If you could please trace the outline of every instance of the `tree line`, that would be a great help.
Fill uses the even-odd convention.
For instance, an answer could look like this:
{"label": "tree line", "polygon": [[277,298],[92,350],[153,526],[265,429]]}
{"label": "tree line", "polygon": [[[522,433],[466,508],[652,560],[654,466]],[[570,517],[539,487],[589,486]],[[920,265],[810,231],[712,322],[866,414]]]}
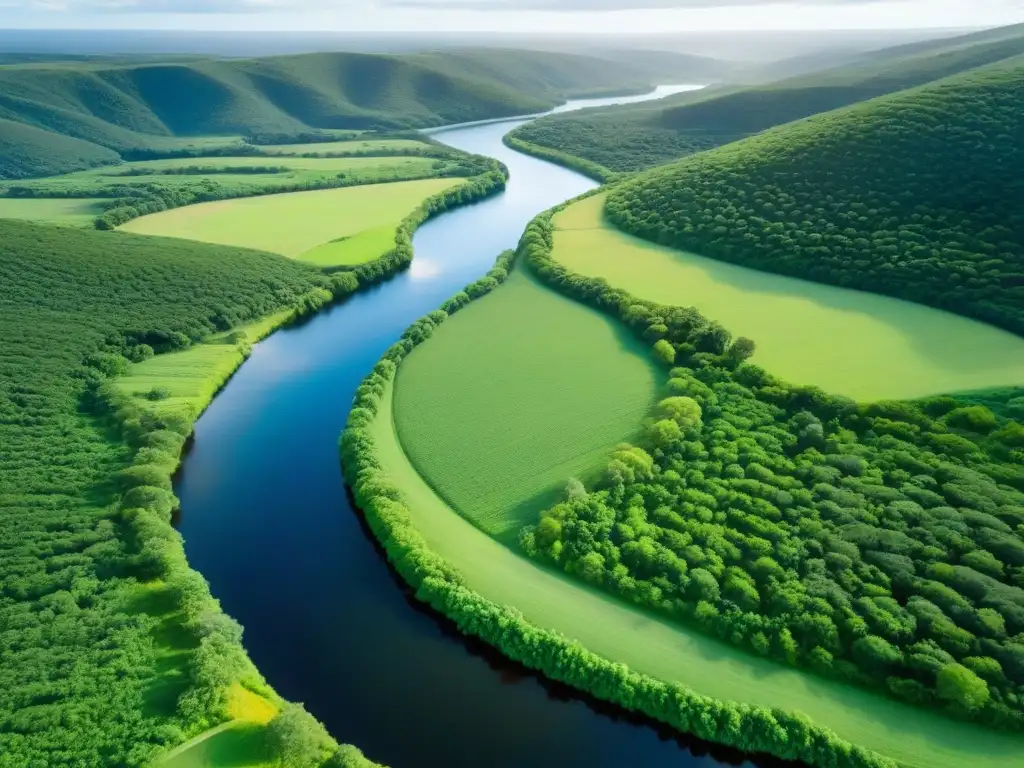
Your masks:
{"label": "tree line", "polygon": [[995,67],[778,128],[758,136],[651,171],[611,191],[606,208],[607,218],[624,230],[653,241],[754,268],[889,295],[956,312],[1024,334],[1024,179],[1018,171],[1024,162],[1024,64]]}
{"label": "tree line", "polygon": [[571,482],[562,501],[521,534],[524,550],[604,589],[760,655],[998,727],[1017,729],[1024,725],[1024,424],[1024,390],[1005,390],[998,410],[943,395],[918,401],[859,404],[814,388],[788,385],[748,362],[756,346],[689,308],[662,306],[639,300],[601,280],[575,275],[551,257],[552,226],[548,214],[533,222],[521,244],[531,269],[551,287],[617,317],[650,345],[653,357],[670,371],[665,394],[645,425],[643,443],[619,446],[592,488]]}
{"label": "tree line", "polygon": [[339,449],[346,483],[352,488],[357,504],[397,572],[415,591],[416,597],[454,621],[463,633],[482,639],[519,663],[595,696],[647,716],[702,739],[756,753],[767,754],[828,768],[895,768],[891,761],[847,742],[801,715],[711,699],[680,686],[645,676],[596,655],[560,635],[531,625],[512,607],[498,606],[466,587],[459,572],[434,552],[412,522],[401,489],[389,478],[379,462],[372,424],[399,363],[420,343],[428,339],[448,316],[499,286],[512,268],[515,254],[503,254],[490,273],[411,326],[385,354],[357,390]]}

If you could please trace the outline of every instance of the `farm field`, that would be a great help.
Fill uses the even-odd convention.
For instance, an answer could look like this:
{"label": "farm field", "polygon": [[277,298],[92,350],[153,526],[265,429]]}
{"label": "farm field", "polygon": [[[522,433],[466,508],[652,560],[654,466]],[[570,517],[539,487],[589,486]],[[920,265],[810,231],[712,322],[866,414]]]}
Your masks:
{"label": "farm field", "polygon": [[382,255],[367,248],[368,243],[381,244],[380,239],[360,238],[333,244],[338,238],[349,238],[362,232],[387,227],[393,232],[398,223],[426,198],[463,182],[455,179],[429,179],[227,200],[189,206],[150,215],[129,222],[120,229],[140,234],[157,235],[262,249],[323,266],[359,263]]}
{"label": "farm field", "polygon": [[[680,683],[708,696],[811,713],[815,721],[834,730],[843,738],[891,757],[909,768],[1011,768],[1024,765],[1024,741],[1018,736],[986,730],[890,700],[863,690],[813,676],[746,653],[678,625],[669,624],[515,553],[455,513],[427,484],[410,461],[395,425],[401,421],[394,412],[400,399],[397,385],[387,391],[373,427],[377,456],[386,475],[404,491],[415,528],[423,534],[431,548],[462,572],[468,587],[497,603],[516,607],[528,621],[579,641],[586,649],[647,674]],[[436,344],[433,337],[424,349]]]}
{"label": "farm field", "polygon": [[[0,184],[0,193],[9,188],[25,188],[38,195],[92,194],[98,197],[108,188],[129,186],[146,187],[157,184],[165,188],[191,187],[205,183],[235,188],[241,194],[274,185],[288,185],[334,179],[340,173],[360,184],[430,176],[437,159],[418,157],[375,157],[319,158],[247,156],[243,157],[216,157],[182,158],[135,162],[98,168],[61,175]],[[211,169],[210,173],[180,173],[181,168]],[[247,170],[252,168],[273,170],[255,172]]]}
{"label": "farm field", "polygon": [[96,198],[72,198],[68,199],[52,198],[31,198],[25,199],[0,197],[0,218],[11,218],[32,220],[44,223],[78,226],[92,226],[95,219],[103,210],[104,200]]}
{"label": "farm field", "polygon": [[656,245],[620,232],[602,220],[603,194],[578,202],[555,217],[554,258],[581,275],[599,277],[641,298],[670,305],[693,306],[737,335],[751,337],[758,346],[753,361],[773,373],[796,384],[810,384],[860,400],[918,397],[933,394],[1024,384],[1024,339],[986,324],[943,311],[892,298],[769,274]]}
{"label": "farm field", "polygon": [[[291,310],[285,310],[224,333],[213,335],[204,343],[193,346],[183,351],[157,355],[140,363],[133,364],[128,374],[113,380],[114,385],[123,392],[131,396],[140,404],[161,412],[187,413],[193,418],[205,407],[242,361],[244,356],[237,343],[231,339],[243,334],[245,343],[253,344],[266,336],[291,316]],[[150,399],[147,395],[154,391],[162,391],[161,399]]]}
{"label": "farm field", "polygon": [[381,139],[379,140],[353,140],[330,142],[299,144],[271,145],[264,145],[260,146],[261,151],[277,155],[330,154],[345,154],[378,151],[390,151],[427,148],[423,142],[410,139]]}
{"label": "farm field", "polygon": [[639,344],[602,315],[546,288],[519,269],[496,291],[459,311],[436,331],[430,342],[415,349],[401,367],[396,383],[396,424],[403,443],[417,469],[452,506],[486,532],[499,537],[513,536],[562,490],[568,478],[594,471],[615,445],[633,436],[656,398],[659,375]]}

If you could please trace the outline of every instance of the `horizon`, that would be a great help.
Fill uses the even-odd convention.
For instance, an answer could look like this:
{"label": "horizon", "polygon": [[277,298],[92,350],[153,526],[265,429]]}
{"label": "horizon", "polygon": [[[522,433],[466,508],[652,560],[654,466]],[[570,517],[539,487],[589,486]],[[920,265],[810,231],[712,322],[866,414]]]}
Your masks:
{"label": "horizon", "polygon": [[767,0],[489,0],[343,0],[341,9],[330,9],[326,0],[203,0],[0,0],[5,18],[0,29],[11,32],[134,31],[211,33],[248,32],[315,34],[428,34],[489,33],[549,35],[608,35],[722,32],[883,31],[982,29],[1024,23],[1024,7],[1016,0],[794,0],[785,3]]}

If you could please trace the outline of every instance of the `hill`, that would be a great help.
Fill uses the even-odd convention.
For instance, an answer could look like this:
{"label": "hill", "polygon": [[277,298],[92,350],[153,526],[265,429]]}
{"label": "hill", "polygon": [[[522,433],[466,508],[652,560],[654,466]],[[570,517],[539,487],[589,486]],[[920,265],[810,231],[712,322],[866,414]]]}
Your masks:
{"label": "hill", "polygon": [[655,169],[612,191],[605,213],[619,228],[653,241],[755,268],[898,297],[964,314],[1024,335],[1024,182],[1017,171],[1024,162],[1024,56],[1008,62],[781,127],[749,139]]}
{"label": "hill", "polygon": [[[382,129],[413,128],[542,111],[559,104],[569,96],[601,90],[636,91],[648,89],[659,77],[652,69],[580,55],[504,50],[468,50],[424,54],[386,55],[332,53],[235,60],[204,60],[124,64],[96,62],[77,67],[55,64],[0,66],[0,118],[118,152],[165,146],[174,138],[210,135],[295,134],[314,129]],[[3,157],[19,156],[18,172],[52,173],[55,166],[66,172],[83,166],[60,159],[69,153],[64,140],[52,138],[52,153],[36,133],[8,138]]]}
{"label": "hill", "polygon": [[188,346],[210,335],[291,306],[328,283],[317,270],[271,254],[186,242],[0,220],[0,470],[0,648],[0,762],[4,765],[148,765],[157,750],[179,744],[225,718],[225,696],[242,681],[253,691],[273,696],[241,649],[239,627],[221,612],[200,575],[190,570],[170,518],[175,502],[169,481],[192,420],[158,418],[125,405],[111,415],[103,382],[154,353]]}
{"label": "hill", "polygon": [[847,65],[751,88],[736,86],[637,107],[613,107],[545,118],[519,128],[512,135],[517,139],[586,159],[618,173],[640,170],[733,141],[788,122],[927,83],[1024,54],[1024,24],[961,37],[906,46],[862,56]]}

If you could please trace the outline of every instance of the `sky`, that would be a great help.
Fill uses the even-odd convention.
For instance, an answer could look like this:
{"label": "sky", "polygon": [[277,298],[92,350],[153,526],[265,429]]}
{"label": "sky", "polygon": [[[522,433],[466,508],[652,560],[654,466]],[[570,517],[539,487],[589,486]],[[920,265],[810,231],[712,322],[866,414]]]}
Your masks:
{"label": "sky", "polygon": [[621,33],[761,29],[868,29],[994,26],[1024,22],[1024,0],[746,0],[0,0],[0,28],[94,28],[303,31],[478,31],[576,33]]}

